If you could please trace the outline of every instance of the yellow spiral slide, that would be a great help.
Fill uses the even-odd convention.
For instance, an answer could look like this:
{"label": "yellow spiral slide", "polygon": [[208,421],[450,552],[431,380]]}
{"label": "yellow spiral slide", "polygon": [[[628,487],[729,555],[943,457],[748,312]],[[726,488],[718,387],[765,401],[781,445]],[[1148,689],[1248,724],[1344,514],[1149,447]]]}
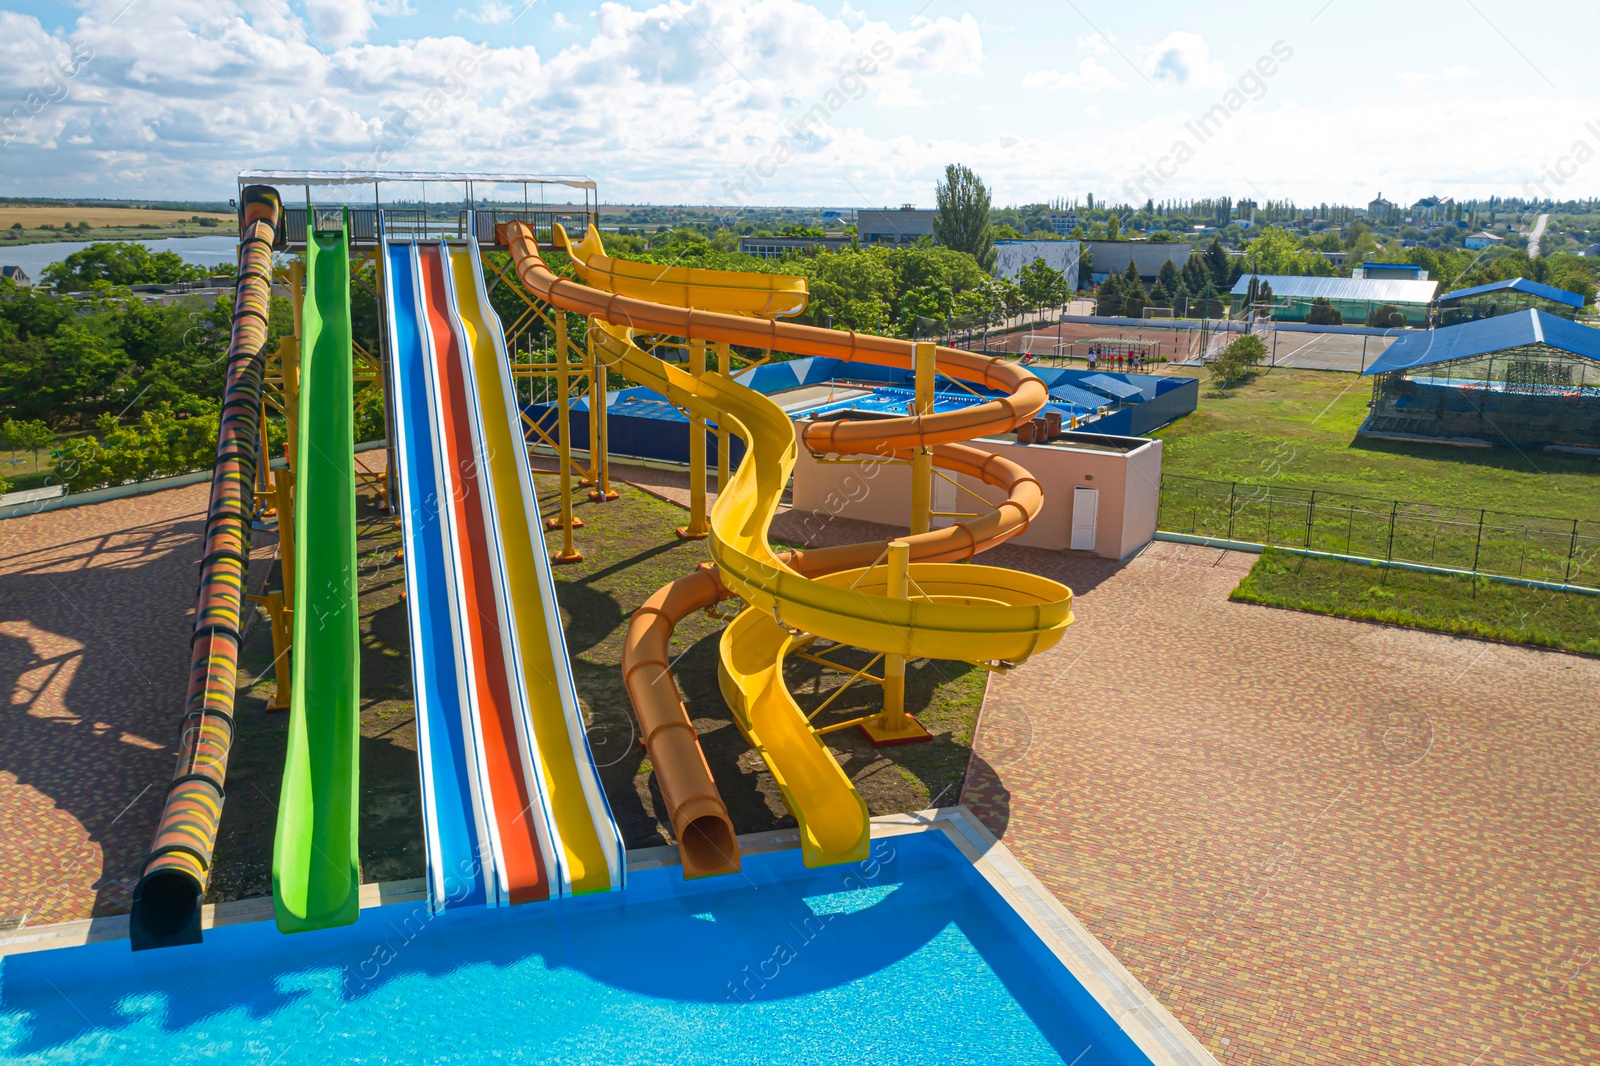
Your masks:
{"label": "yellow spiral slide", "polygon": [[[798,454],[794,424],[773,400],[716,372],[697,376],[648,354],[634,342],[635,336],[666,336],[911,367],[911,343],[770,320],[805,308],[805,280],[783,276],[664,267],[607,258],[594,229],[575,246],[557,226],[555,243],[567,249],[584,284],[558,277],[544,262],[528,226],[510,222],[504,230],[520,281],[553,306],[588,315],[593,339],[612,368],[699,416],[724,425],[746,442],[746,456],[726,487],[721,487],[710,517],[711,551],[722,585],[747,605],[720,638],[720,684],[741,730],[771,770],[797,823],[807,866],[858,860],[867,855],[870,825],[865,805],[782,682],[784,656],[807,636],[911,658],[1018,662],[1055,644],[1072,621],[1070,589],[1052,580],[1012,570],[957,562],[911,562],[908,599],[888,595],[886,569],[874,566],[883,545],[780,556],[769,546],[768,531]],[[1037,484],[1014,464],[983,464],[989,456],[953,442],[1007,429],[1034,414],[1043,402],[1043,384],[1008,363],[939,348],[937,370],[949,376],[1007,390],[989,402],[946,414],[926,414],[884,423],[818,423],[807,430],[808,447],[839,453],[935,447],[938,465],[973,471],[1027,500],[1013,517],[990,521],[981,534],[959,527],[913,537],[912,558],[962,558],[1022,531],[1037,509]],[[838,569],[820,574],[803,556],[829,554]],[[965,552],[950,550],[964,536]]]}

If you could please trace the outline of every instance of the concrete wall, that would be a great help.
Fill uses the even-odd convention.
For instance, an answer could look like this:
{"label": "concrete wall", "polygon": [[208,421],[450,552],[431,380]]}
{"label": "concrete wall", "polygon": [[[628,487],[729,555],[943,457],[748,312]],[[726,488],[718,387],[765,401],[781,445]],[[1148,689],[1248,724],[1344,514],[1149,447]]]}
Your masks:
{"label": "concrete wall", "polygon": [[[1007,457],[1031,472],[1044,488],[1044,504],[1039,516],[1015,543],[1058,551],[1069,549],[1075,488],[1081,486],[1099,489],[1095,555],[1125,560],[1153,538],[1158,508],[1162,441],[1128,441],[1132,451],[1113,451],[1087,445],[1023,445],[997,440],[975,440],[969,445]],[[835,516],[905,528],[909,520],[910,482],[907,466],[868,459],[864,462],[836,463],[815,460],[802,446],[794,471],[793,506],[810,534],[820,533]],[[969,511],[980,510],[975,499],[935,477],[934,510]],[[992,503],[1004,497],[999,490],[962,475],[957,482]],[[935,520],[935,525],[946,525],[959,519]]]}

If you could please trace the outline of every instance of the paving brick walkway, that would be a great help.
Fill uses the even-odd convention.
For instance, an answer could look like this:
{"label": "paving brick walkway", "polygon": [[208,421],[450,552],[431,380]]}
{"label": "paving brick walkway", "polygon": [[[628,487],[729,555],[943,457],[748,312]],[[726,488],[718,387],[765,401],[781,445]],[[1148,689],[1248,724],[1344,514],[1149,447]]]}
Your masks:
{"label": "paving brick walkway", "polygon": [[[188,648],[208,483],[0,521],[0,772],[0,919],[32,925],[125,911],[171,777],[188,671]],[[264,558],[275,548],[275,536],[258,533],[252,555]]]}
{"label": "paving brick walkway", "polygon": [[1227,602],[1254,557],[1161,543],[1124,568],[1004,548],[985,560],[1050,572],[1078,590],[1077,621],[1060,646],[991,683],[965,799],[1014,852],[1224,1063],[1576,1063],[1600,1059],[1600,661]]}

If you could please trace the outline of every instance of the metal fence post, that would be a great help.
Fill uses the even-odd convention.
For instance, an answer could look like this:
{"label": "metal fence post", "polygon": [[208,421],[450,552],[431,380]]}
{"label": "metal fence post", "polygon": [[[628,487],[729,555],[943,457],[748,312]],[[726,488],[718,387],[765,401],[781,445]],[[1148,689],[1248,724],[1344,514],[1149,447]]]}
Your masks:
{"label": "metal fence post", "polygon": [[1387,561],[1393,561],[1393,548],[1398,505],[1398,499],[1392,502],[1391,518],[1386,555]]}
{"label": "metal fence post", "polygon": [[1304,548],[1310,550],[1312,546],[1312,540],[1314,517],[1316,490],[1312,489],[1308,509]]}
{"label": "metal fence post", "polygon": [[1232,482],[1230,488],[1230,498],[1229,515],[1227,533],[1227,539],[1231,541],[1233,536],[1234,519],[1237,489],[1237,482]]}
{"label": "metal fence post", "polygon": [[1480,509],[1480,519],[1478,524],[1477,539],[1475,547],[1474,559],[1472,567],[1473,572],[1477,573],[1480,558],[1483,527],[1486,513],[1486,509]]}
{"label": "metal fence post", "polygon": [[1576,540],[1578,532],[1579,520],[1573,519],[1573,528],[1569,545],[1569,552],[1567,560],[1563,584],[1570,584],[1573,558],[1575,554]]}

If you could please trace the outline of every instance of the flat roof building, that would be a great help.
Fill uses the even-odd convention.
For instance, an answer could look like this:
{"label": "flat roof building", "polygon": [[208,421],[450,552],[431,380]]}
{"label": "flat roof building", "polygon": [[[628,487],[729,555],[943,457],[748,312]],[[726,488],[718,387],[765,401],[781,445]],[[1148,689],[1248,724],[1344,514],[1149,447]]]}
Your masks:
{"label": "flat roof building", "polygon": [[930,209],[917,209],[909,204],[897,209],[862,209],[857,211],[857,238],[862,246],[881,244],[897,245],[914,244],[924,235],[932,239],[935,211]]}
{"label": "flat roof building", "polygon": [[1049,266],[1065,275],[1069,293],[1078,288],[1081,249],[1079,240],[1001,240],[995,242],[997,276],[1015,281],[1023,267],[1041,259]]}
{"label": "flat roof building", "polygon": [[1181,270],[1191,254],[1192,246],[1187,243],[1155,243],[1142,240],[1087,240],[1080,242],[1091,257],[1090,268],[1092,284],[1104,281],[1112,272],[1123,273],[1129,262],[1133,262],[1143,281],[1154,282],[1163,264],[1170,261]]}
{"label": "flat roof building", "polygon": [[[1326,300],[1338,310],[1347,325],[1367,322],[1378,308],[1388,304],[1401,312],[1407,325],[1426,326],[1429,306],[1439,285],[1435,281],[1243,274],[1232,290],[1232,296],[1242,297],[1248,294],[1252,277],[1270,287],[1274,303],[1273,319],[1280,321],[1304,321],[1312,302],[1319,299]],[[1368,323],[1383,326],[1400,325],[1395,322]]]}
{"label": "flat roof building", "polygon": [[746,254],[773,259],[819,250],[836,251],[850,247],[852,239],[847,235],[840,234],[821,237],[805,237],[785,236],[773,237],[741,236],[739,242],[739,252]]}

